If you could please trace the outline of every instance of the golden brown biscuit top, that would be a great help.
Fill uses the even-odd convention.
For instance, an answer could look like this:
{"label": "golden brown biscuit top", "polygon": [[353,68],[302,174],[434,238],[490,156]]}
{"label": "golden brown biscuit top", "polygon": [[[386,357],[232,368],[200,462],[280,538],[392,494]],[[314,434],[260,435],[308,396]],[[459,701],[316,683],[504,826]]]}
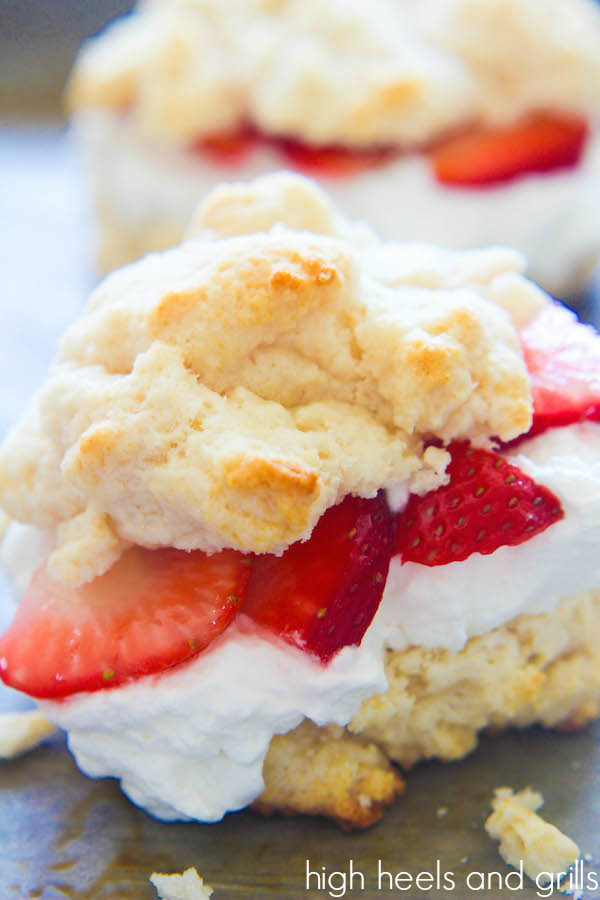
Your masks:
{"label": "golden brown biscuit top", "polygon": [[[502,306],[535,309],[545,296],[519,275],[520,257],[512,251],[497,250],[458,253],[422,246],[387,244],[344,221],[312,183],[296,175],[273,175],[253,183],[216,189],[196,221],[196,235],[176,249],[147,257],[109,276],[95,291],[82,317],[67,331],[52,369],[34,404],[0,449],[0,501],[10,515],[55,533],[54,573],[70,582],[86,580],[109,566],[128,542],[213,551],[226,546],[254,552],[280,552],[292,542],[309,536],[321,513],[350,493],[371,497],[380,488],[404,484],[421,493],[442,483],[449,454],[426,443],[434,436],[446,442],[460,437],[483,443],[495,436],[507,441],[529,428],[531,417],[529,383],[514,326]],[[236,211],[248,233],[225,237],[235,231]],[[292,230],[292,222],[314,230]]]}
{"label": "golden brown biscuit top", "polygon": [[84,46],[76,63],[69,90],[72,109],[99,107],[130,111],[135,129],[153,141],[184,142],[200,135],[233,130],[248,119],[267,133],[292,136],[317,145],[420,144],[462,124],[512,122],[529,110],[548,110],[596,114],[600,105],[600,11],[593,0],[364,0],[156,0],[139,5],[135,14],[117,22]]}

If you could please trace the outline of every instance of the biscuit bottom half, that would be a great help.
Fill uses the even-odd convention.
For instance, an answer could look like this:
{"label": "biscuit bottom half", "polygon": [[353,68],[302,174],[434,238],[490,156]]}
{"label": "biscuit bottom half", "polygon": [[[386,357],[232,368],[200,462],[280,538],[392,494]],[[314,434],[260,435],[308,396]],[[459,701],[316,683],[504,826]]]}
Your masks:
{"label": "biscuit bottom half", "polygon": [[551,613],[523,615],[486,634],[470,639],[461,652],[415,647],[402,651],[387,650],[386,669],[389,687],[386,693],[367,699],[347,728],[331,725],[319,728],[307,719],[292,732],[273,738],[264,765],[265,790],[253,807],[263,813],[302,813],[329,816],[347,830],[372,825],[404,789],[403,771],[420,761],[435,758],[446,761],[459,760],[475,748],[480,731],[497,732],[510,727],[522,728],[535,724],[565,730],[579,729],[600,715],[600,590],[565,599]]}

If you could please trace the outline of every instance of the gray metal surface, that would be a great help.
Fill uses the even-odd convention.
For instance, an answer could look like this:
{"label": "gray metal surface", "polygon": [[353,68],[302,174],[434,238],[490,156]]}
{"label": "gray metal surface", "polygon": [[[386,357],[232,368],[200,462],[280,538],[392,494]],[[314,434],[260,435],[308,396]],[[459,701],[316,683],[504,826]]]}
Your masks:
{"label": "gray metal surface", "polygon": [[[60,739],[22,759],[0,767],[0,896],[5,900],[32,898],[95,900],[110,898],[148,900],[156,895],[147,878],[152,871],[177,872],[194,865],[215,890],[214,900],[323,897],[336,896],[329,888],[320,891],[313,876],[311,890],[306,889],[307,859],[313,872],[325,873],[333,887],[341,886],[341,877],[331,877],[334,872],[350,873],[350,864],[364,876],[364,890],[357,875],[352,892],[348,887],[344,896],[370,898],[381,896],[439,898],[515,897],[529,900],[540,895],[531,881],[518,891],[494,888],[484,891],[469,890],[465,881],[470,873],[510,873],[482,828],[493,788],[504,784],[520,787],[532,784],[547,797],[544,812],[552,822],[574,837],[593,859],[586,869],[600,871],[600,726],[574,735],[551,734],[536,730],[484,740],[478,750],[465,761],[451,765],[432,764],[420,767],[409,776],[406,794],[378,825],[363,833],[345,834],[328,821],[294,818],[265,820],[251,813],[238,813],[215,825],[159,823],[131,805],[111,780],[93,782],[79,773]],[[428,872],[436,874],[437,859],[442,873],[452,873],[455,890],[391,891],[384,875],[378,888],[378,867],[392,874]],[[588,898],[600,895],[600,891],[584,895]],[[469,883],[480,884],[478,875]]]}

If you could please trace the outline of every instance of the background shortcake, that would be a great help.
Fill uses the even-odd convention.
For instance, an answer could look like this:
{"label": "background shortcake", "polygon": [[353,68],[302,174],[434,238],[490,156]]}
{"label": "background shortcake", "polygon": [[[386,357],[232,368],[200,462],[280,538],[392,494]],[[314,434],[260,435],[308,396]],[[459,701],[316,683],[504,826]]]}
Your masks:
{"label": "background shortcake", "polygon": [[100,226],[100,261],[107,270],[152,250],[176,244],[196,203],[217,181],[247,178],[287,167],[316,177],[346,214],[368,220],[384,237],[462,248],[502,243],[525,252],[533,278],[561,297],[575,292],[586,282],[600,249],[598,114],[600,110],[600,11],[593,0],[378,0],[283,0],[152,0],[84,46],[75,65],[68,92],[75,123],[85,149]]}

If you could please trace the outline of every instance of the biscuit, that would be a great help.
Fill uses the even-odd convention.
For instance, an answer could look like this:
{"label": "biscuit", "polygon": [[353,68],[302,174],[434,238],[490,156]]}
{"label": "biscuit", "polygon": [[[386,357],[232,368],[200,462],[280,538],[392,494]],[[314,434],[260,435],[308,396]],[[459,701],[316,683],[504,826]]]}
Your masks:
{"label": "biscuit", "polygon": [[198,874],[196,868],[189,868],[181,874],[173,874],[169,875],[158,873],[154,873],[150,876],[150,880],[156,889],[160,900],[208,900],[213,894],[213,890]]}
{"label": "biscuit", "polygon": [[206,134],[230,131],[247,119],[267,133],[293,135],[313,144],[342,144],[352,146],[423,143],[464,123],[512,120],[533,109],[565,109],[586,114],[596,111],[600,98],[600,16],[594,4],[581,0],[540,0],[432,0],[415,5],[386,0],[338,3],[331,0],[291,0],[242,4],[205,0],[201,3],[143,4],[127,20],[118,22],[82,48],[68,90],[71,109],[97,108],[128,109],[141,136],[160,142],[181,142]]}
{"label": "biscuit", "polygon": [[0,714],[0,759],[11,759],[29,751],[36,747],[57,731],[56,727],[50,723],[36,710],[31,710],[23,712]]}
{"label": "biscuit", "polygon": [[[11,431],[0,452],[0,500],[10,516],[56,533],[56,546],[49,562],[54,577],[75,585],[105,571],[129,542],[151,547],[166,546],[209,551],[232,547],[247,552],[281,552],[292,542],[307,538],[324,510],[350,493],[366,497],[403,482],[421,494],[444,482],[447,454],[426,448],[429,436],[485,442],[491,434],[507,441],[528,429],[532,417],[529,383],[514,326],[501,305],[517,306],[520,292],[526,307],[541,297],[518,273],[522,263],[518,254],[503,250],[462,253],[380,243],[337,217],[306,180],[289,176],[248,187],[242,204],[239,188],[218,192],[199,215],[199,234],[176,249],[148,257],[110,276],[94,293],[84,314],[66,333],[49,376],[23,420]],[[237,209],[243,227],[266,227],[289,196],[296,198],[292,210],[306,209],[304,224],[333,229],[333,234],[294,231],[280,224],[267,231],[221,237],[210,225],[232,232]],[[265,191],[271,195],[271,212],[265,213]]]}
{"label": "biscuit", "polygon": [[516,793],[511,788],[497,788],[492,803],[493,811],[485,823],[485,829],[491,837],[500,841],[499,853],[506,862],[516,867],[522,864],[525,874],[539,885],[548,884],[553,876],[562,877],[579,858],[581,852],[575,842],[537,815],[537,811],[543,804],[543,797],[529,788]]}

